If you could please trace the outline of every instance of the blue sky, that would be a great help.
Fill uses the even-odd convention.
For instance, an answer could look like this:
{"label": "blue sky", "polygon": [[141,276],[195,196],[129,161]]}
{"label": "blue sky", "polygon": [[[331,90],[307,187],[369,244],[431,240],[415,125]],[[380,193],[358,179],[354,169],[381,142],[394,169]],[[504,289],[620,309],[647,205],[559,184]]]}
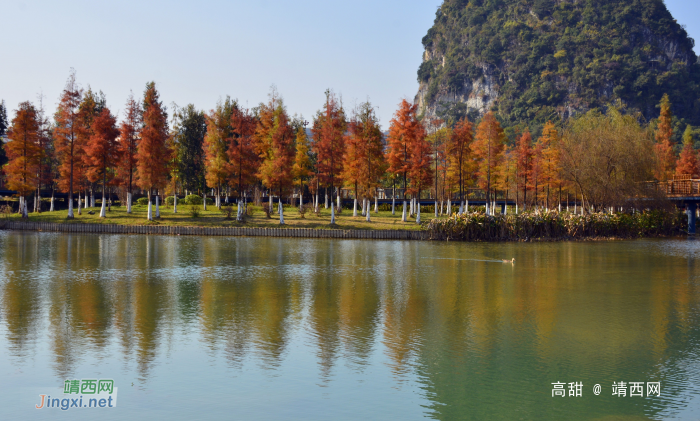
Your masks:
{"label": "blue sky", "polygon": [[[347,108],[368,98],[376,107],[382,124],[385,129],[401,98],[412,99],[417,91],[416,73],[423,51],[421,40],[432,24],[440,0],[402,1],[395,0],[342,2],[313,0],[284,1],[278,0],[232,1],[145,1],[123,0],[110,2],[77,0],[61,1],[0,0],[3,17],[1,28],[4,61],[0,66],[0,98],[5,99],[10,110],[14,110],[20,101],[36,99],[42,91],[47,112],[53,112],[71,67],[75,68],[80,86],[104,91],[109,106],[114,112],[123,109],[130,90],[140,97],[147,81],[155,80],[165,104],[192,104],[201,109],[210,110],[219,98],[228,95],[251,107],[266,99],[271,85],[275,83],[291,114],[302,114],[308,121],[323,104],[325,89],[330,88],[341,95]],[[700,41],[700,3],[696,0],[666,0],[666,4],[679,22],[686,25],[690,36]]]}

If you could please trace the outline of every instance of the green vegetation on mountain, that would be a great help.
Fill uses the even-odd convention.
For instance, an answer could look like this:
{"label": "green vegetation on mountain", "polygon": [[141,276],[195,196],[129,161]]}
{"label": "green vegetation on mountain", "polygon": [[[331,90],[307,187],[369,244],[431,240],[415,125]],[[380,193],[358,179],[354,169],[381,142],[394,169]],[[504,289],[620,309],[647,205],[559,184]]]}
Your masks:
{"label": "green vegetation on mountain", "polygon": [[574,114],[621,100],[629,111],[639,111],[648,121],[658,116],[657,105],[665,92],[673,103],[673,114],[688,123],[700,124],[700,64],[693,50],[694,41],[668,11],[662,0],[446,0],[437,11],[434,25],[423,39],[425,49],[424,60],[417,73],[421,86],[417,98],[424,115],[456,118],[466,114],[477,116],[494,109],[508,125],[537,125],[551,119],[565,119]]}

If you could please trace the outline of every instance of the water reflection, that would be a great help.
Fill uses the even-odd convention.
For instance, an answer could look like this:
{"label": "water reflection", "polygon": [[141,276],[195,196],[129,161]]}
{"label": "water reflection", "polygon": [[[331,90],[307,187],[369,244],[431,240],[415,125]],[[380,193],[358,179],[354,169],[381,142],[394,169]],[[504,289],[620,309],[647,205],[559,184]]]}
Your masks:
{"label": "water reflection", "polygon": [[[85,355],[104,360],[122,359],[126,371],[132,371],[147,385],[155,366],[164,362],[175,347],[189,347],[197,357],[241,371],[251,365],[272,376],[284,376],[283,366],[299,342],[310,359],[297,362],[315,371],[316,387],[333,388],[346,370],[376,381],[380,365],[387,368],[393,388],[400,390],[415,380],[421,387],[409,392],[426,400],[424,415],[440,419],[472,418],[570,418],[589,419],[610,414],[649,417],[671,416],[688,405],[697,390],[700,307],[699,292],[699,244],[676,241],[650,241],[607,243],[517,244],[435,244],[431,243],[76,235],[1,233],[0,238],[1,310],[5,349],[16,367],[29,364],[45,341],[50,350],[54,375],[59,380],[70,377]],[[554,381],[610,384],[619,381],[661,381],[665,391],[660,399],[615,400],[607,396],[589,396],[560,405],[548,396]],[[464,258],[516,258],[517,265],[459,259]],[[362,396],[381,407],[381,396]]]}

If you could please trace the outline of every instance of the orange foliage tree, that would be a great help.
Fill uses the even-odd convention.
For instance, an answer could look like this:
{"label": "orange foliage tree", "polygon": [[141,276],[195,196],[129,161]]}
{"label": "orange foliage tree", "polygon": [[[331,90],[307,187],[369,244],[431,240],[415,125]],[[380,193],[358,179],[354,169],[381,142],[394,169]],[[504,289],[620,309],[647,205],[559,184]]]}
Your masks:
{"label": "orange foliage tree", "polygon": [[22,102],[19,106],[10,128],[7,132],[8,142],[4,145],[9,161],[5,169],[7,176],[7,187],[18,192],[20,199],[20,211],[23,218],[28,218],[26,198],[37,186],[41,152],[39,146],[39,123],[35,107],[29,102]]}
{"label": "orange foliage tree", "polygon": [[681,176],[687,175],[696,178],[700,175],[700,169],[698,165],[698,158],[697,153],[694,148],[694,142],[692,134],[692,128],[689,124],[684,132],[683,141],[683,148],[676,166],[676,175]]}
{"label": "orange foliage tree", "polygon": [[474,166],[471,154],[471,146],[474,139],[473,130],[473,124],[465,117],[457,122],[449,140],[448,148],[448,152],[450,167],[450,171],[457,184],[459,191],[460,202],[464,201],[464,194],[466,185],[473,179]]}
{"label": "orange foliage tree", "polygon": [[536,158],[541,171],[541,175],[542,184],[546,186],[545,198],[546,208],[549,209],[550,188],[557,188],[561,187],[558,142],[558,133],[553,123],[548,121],[544,126],[542,134],[538,140],[538,154]]}
{"label": "orange foliage tree", "polygon": [[522,189],[523,195],[523,204],[527,207],[527,193],[530,183],[530,176],[532,169],[532,157],[533,153],[532,148],[532,141],[531,134],[527,130],[519,136],[516,142],[516,146],[514,151],[515,157],[515,170],[516,204],[518,201],[518,191]]}
{"label": "orange foliage tree", "polygon": [[73,194],[75,190],[75,167],[82,162],[83,149],[78,137],[78,113],[82,95],[82,91],[78,87],[75,78],[75,71],[71,70],[68,80],[63,90],[55,116],[54,140],[59,164],[59,189],[68,192],[68,219],[74,218],[73,209]]}
{"label": "orange foliage tree", "polygon": [[[411,185],[409,192],[413,195],[420,201],[420,193],[431,186],[433,181],[432,155],[432,149],[430,144],[426,138],[426,131],[420,123],[415,131],[415,137],[412,144],[410,161],[409,174]],[[416,222],[420,223],[419,217]]]}
{"label": "orange foliage tree", "polygon": [[105,107],[101,111],[96,117],[92,123],[92,134],[85,148],[87,168],[87,176],[92,184],[102,179],[102,201],[100,217],[106,217],[105,211],[106,201],[106,188],[108,175],[113,176],[116,163],[120,157],[120,151],[117,139],[119,135],[116,119],[111,113],[109,109]]}
{"label": "orange foliage tree", "polygon": [[347,187],[353,188],[354,194],[353,216],[357,216],[357,202],[360,195],[360,184],[363,159],[362,156],[362,144],[361,131],[355,114],[348,123],[348,133],[345,140],[345,151],[343,159],[343,167],[342,178]]}
{"label": "orange foliage tree", "polygon": [[673,133],[672,124],[671,104],[668,95],[664,93],[660,105],[661,110],[656,135],[656,141],[655,150],[658,161],[658,167],[655,174],[658,180],[663,181],[670,179],[674,171],[674,167],[676,159],[673,148],[672,137]]}
{"label": "orange foliage tree", "polygon": [[299,189],[299,206],[303,207],[303,198],[304,186],[308,181],[308,179],[312,173],[312,166],[309,154],[309,143],[306,134],[306,130],[304,126],[300,126],[297,130],[295,146],[296,144],[296,151],[292,173],[295,184],[298,183]]}
{"label": "orange foliage tree", "polygon": [[143,125],[140,135],[141,139],[138,145],[137,167],[138,181],[140,187],[148,192],[148,220],[152,219],[151,206],[151,199],[154,192],[165,187],[167,182],[168,170],[167,165],[169,161],[170,151],[167,144],[168,134],[167,114],[159,98],[159,94],[156,88],[155,82],[149,82],[144,93],[143,110]]}
{"label": "orange foliage tree", "polygon": [[[392,176],[394,196],[395,198],[395,181],[397,177],[402,177],[404,192],[403,196],[405,208],[406,190],[408,187],[408,176],[411,168],[412,148],[423,128],[417,118],[417,111],[418,105],[410,103],[404,99],[400,104],[398,109],[390,122],[390,127],[387,141],[386,160],[388,164],[388,171]],[[392,200],[392,214],[394,210],[394,205]]]}
{"label": "orange foliage tree", "polygon": [[333,92],[327,89],[324,110],[318,112],[314,119],[312,133],[314,141],[313,148],[317,158],[317,168],[320,181],[326,188],[330,188],[330,197],[332,202],[335,186],[340,187],[343,168],[343,158],[345,151],[344,136],[347,126],[344,110]]}
{"label": "orange foliage tree", "polygon": [[272,192],[277,191],[279,198],[280,224],[284,224],[282,208],[282,195],[293,183],[292,167],[295,153],[294,144],[294,132],[282,100],[274,89],[270,94],[268,103],[259,105],[259,118],[255,136],[259,154],[262,160],[257,175],[264,185]]}
{"label": "orange foliage tree", "polygon": [[137,158],[139,138],[139,132],[142,125],[142,114],[138,103],[131,93],[126,104],[126,115],[120,126],[119,145],[120,158],[117,162],[117,175],[119,179],[125,186],[127,193],[127,213],[131,213],[132,193],[135,173],[137,166]]}
{"label": "orange foliage tree", "polygon": [[255,146],[255,133],[257,125],[257,119],[247,110],[242,110],[238,107],[235,107],[232,112],[231,121],[232,133],[228,140],[229,175],[233,186],[236,188],[239,198],[243,198],[243,194],[256,180],[256,174],[260,161]]}
{"label": "orange foliage tree", "polygon": [[[86,207],[88,207],[87,200],[87,192],[89,187],[92,193],[91,197],[94,203],[94,192],[88,176],[88,171],[91,164],[85,153],[86,148],[94,132],[92,126],[94,121],[97,116],[106,105],[106,102],[103,94],[97,95],[88,87],[79,106],[78,119],[78,128],[77,132],[78,142],[82,147],[81,161],[76,163],[75,172],[75,176],[79,189],[84,188]],[[80,205],[77,212],[80,214]],[[94,206],[93,202],[90,206]]]}
{"label": "orange foliage tree", "polygon": [[205,177],[208,187],[215,189],[215,204],[219,209],[221,206],[221,190],[228,180],[230,168],[227,151],[228,149],[228,141],[232,136],[232,118],[234,110],[238,108],[238,104],[227,97],[224,102],[219,101],[215,109],[210,111],[207,117],[207,132],[204,139],[205,163],[206,173]]}
{"label": "orange foliage tree", "polygon": [[[357,166],[359,170],[359,176],[358,180],[364,196],[366,196],[368,200],[373,197],[377,199],[377,189],[381,184],[381,179],[385,172],[387,167],[384,157],[384,146],[382,143],[382,132],[379,126],[379,122],[372,106],[368,101],[360,105],[350,125],[350,132],[359,147],[357,157],[358,161]],[[369,211],[369,204],[366,209]]]}
{"label": "orange foliage tree", "polygon": [[487,201],[495,200],[495,194],[492,199],[491,192],[492,185],[495,180],[496,170],[506,138],[502,128],[500,124],[497,120],[493,112],[488,112],[483,118],[477,127],[476,138],[472,147],[474,156],[477,160],[477,181],[480,187],[486,190]]}

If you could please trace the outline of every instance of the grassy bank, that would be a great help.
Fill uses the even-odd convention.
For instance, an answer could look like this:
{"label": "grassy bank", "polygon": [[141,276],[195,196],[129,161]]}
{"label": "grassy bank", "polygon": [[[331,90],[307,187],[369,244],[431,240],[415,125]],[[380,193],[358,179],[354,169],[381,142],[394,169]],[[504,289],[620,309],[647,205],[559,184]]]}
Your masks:
{"label": "grassy bank", "polygon": [[522,213],[518,215],[504,215],[488,216],[481,213],[474,213],[431,221],[425,225],[433,240],[481,241],[519,241],[542,240],[568,240],[606,238],[620,238],[663,237],[686,235],[687,229],[687,218],[682,212],[648,211],[632,214],[612,214],[598,213],[586,215],[573,215],[566,212],[544,211]]}
{"label": "grassy bank", "polygon": [[[133,205],[131,214],[126,213],[126,207],[115,207],[103,218],[99,217],[100,207],[83,209],[80,216],[74,208],[75,219],[67,220],[67,209],[52,212],[30,213],[27,221],[76,224],[85,223],[135,225],[195,226],[202,227],[247,227],[337,229],[396,230],[418,230],[422,228],[415,223],[415,218],[409,218],[408,222],[401,222],[401,209],[398,205],[396,215],[392,215],[390,211],[371,212],[371,222],[367,222],[363,216],[353,217],[352,210],[343,209],[340,215],[336,215],[336,225],[330,225],[330,209],[321,209],[318,215],[308,210],[302,219],[297,207],[284,207],[285,225],[279,226],[279,216],[276,212],[268,217],[260,207],[249,205],[250,215],[247,215],[244,222],[235,221],[236,208],[232,207],[231,219],[227,219],[226,211],[218,209],[214,206],[207,206],[208,210],[204,211],[201,206],[194,206],[199,215],[194,216],[190,205],[178,205],[178,213],[174,213],[172,206],[160,207],[161,218],[147,221],[147,206]],[[11,214],[4,217],[17,221],[22,220],[19,214]],[[433,214],[423,214],[421,219],[432,218]]]}

